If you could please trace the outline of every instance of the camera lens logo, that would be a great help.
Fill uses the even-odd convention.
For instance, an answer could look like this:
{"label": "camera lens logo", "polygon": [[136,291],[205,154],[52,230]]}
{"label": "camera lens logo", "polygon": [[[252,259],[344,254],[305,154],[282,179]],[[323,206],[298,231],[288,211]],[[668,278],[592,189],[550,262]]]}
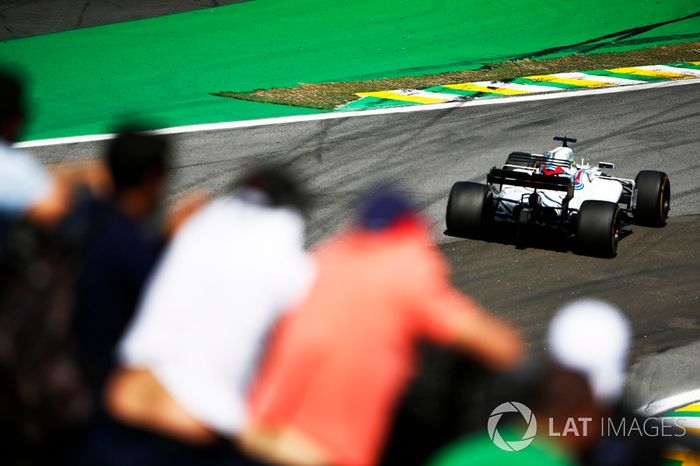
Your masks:
{"label": "camera lens logo", "polygon": [[[533,441],[537,431],[537,422],[532,412],[528,407],[521,403],[512,401],[501,404],[493,410],[489,417],[487,425],[487,429],[489,436],[494,444],[500,449],[511,452],[520,451],[529,446]],[[527,423],[527,428],[521,440],[507,441],[503,439],[497,428],[503,414],[512,412],[516,412],[521,414]]]}

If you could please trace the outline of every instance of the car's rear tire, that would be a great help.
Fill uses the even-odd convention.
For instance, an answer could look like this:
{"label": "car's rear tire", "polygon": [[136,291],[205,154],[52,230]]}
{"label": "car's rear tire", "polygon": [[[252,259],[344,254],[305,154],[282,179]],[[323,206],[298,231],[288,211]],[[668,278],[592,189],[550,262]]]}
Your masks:
{"label": "car's rear tire", "polygon": [[481,238],[485,236],[490,219],[492,194],[488,186],[482,184],[470,182],[456,182],[450,192],[446,212],[446,221],[447,233],[451,235],[474,238]]}
{"label": "car's rear tire", "polygon": [[583,202],[579,210],[576,232],[576,242],[578,251],[583,254],[604,257],[612,257],[616,255],[619,237],[621,214],[620,207],[616,203],[605,201],[589,200]]}
{"label": "car's rear tire", "polygon": [[659,227],[665,225],[670,207],[671,190],[669,178],[665,173],[657,171],[640,171],[635,180],[636,201],[636,205],[633,212],[635,223],[642,225]]}

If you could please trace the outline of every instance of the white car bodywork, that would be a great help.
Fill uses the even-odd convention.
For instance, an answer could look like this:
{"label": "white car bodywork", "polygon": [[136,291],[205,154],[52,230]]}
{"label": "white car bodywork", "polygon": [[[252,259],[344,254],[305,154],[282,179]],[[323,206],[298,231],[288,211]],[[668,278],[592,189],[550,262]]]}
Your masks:
{"label": "white car bodywork", "polygon": [[[620,179],[609,177],[603,173],[603,169],[586,164],[571,163],[569,167],[559,168],[558,173],[549,174],[548,176],[567,177],[573,180],[574,190],[573,196],[570,200],[568,206],[569,210],[578,210],[583,202],[589,200],[598,200],[618,203],[623,193],[623,186]],[[527,203],[530,195],[535,192],[535,188],[506,185],[502,185],[500,191],[494,194],[497,199],[511,202],[499,202],[496,214],[508,216],[512,214],[515,206],[521,203]],[[554,208],[559,212],[567,192],[547,190],[537,190],[541,206]],[[573,151],[567,147],[559,147],[544,154],[532,154],[533,156],[546,158],[557,157],[560,161],[562,156],[573,158]],[[513,171],[531,174],[545,174],[546,165],[538,168],[529,168],[513,165],[504,165]]]}

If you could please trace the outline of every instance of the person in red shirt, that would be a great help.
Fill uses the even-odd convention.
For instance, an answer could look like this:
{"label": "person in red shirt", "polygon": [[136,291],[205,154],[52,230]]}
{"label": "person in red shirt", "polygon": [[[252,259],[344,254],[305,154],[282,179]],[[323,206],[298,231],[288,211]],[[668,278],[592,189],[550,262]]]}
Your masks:
{"label": "person in red shirt", "polygon": [[457,346],[494,368],[507,369],[518,363],[523,351],[522,339],[511,326],[491,315],[471,299],[454,289],[449,280],[448,267],[431,239],[429,230],[408,199],[395,189],[384,187],[370,195],[361,208],[357,224],[317,248],[315,254],[318,270],[316,281],[305,301],[278,325],[250,396],[251,425],[240,438],[249,453],[275,464],[353,466],[370,466],[376,464],[396,402],[416,369],[415,343],[422,338]]}

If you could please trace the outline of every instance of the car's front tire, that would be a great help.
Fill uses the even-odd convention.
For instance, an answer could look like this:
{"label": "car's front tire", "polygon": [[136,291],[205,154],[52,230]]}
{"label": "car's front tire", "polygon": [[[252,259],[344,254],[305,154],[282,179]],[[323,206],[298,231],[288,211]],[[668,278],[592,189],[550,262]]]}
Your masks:
{"label": "car's front tire", "polygon": [[589,200],[583,202],[579,210],[576,232],[576,243],[578,251],[583,254],[604,257],[613,257],[617,254],[621,216],[620,208],[616,203],[605,201]]}
{"label": "car's front tire", "polygon": [[669,178],[665,173],[657,171],[640,171],[635,180],[636,204],[633,212],[635,223],[642,225],[659,227],[665,225],[670,207],[670,203],[671,191]]}
{"label": "car's front tire", "polygon": [[456,182],[450,192],[446,212],[446,221],[447,233],[452,235],[473,238],[481,238],[485,236],[490,220],[489,216],[491,212],[492,194],[488,186],[482,184],[470,182]]}

